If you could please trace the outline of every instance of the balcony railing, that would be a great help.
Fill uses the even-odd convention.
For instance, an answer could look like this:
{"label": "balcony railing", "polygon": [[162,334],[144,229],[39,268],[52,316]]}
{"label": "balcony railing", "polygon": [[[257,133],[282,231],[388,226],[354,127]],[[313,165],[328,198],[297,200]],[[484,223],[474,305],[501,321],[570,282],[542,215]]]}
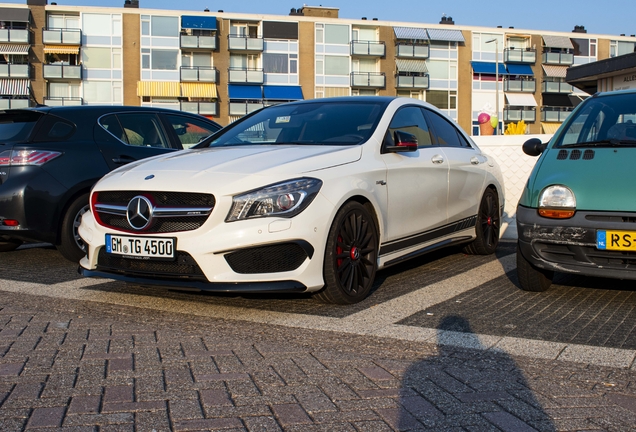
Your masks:
{"label": "balcony railing", "polygon": [[351,42],[351,54],[358,56],[367,56],[384,57],[386,53],[386,47],[384,41],[363,41],[357,40]]}
{"label": "balcony railing", "polygon": [[218,83],[218,72],[216,68],[210,67],[195,66],[193,67],[181,67],[180,72],[180,80],[183,81],[195,82]]}
{"label": "balcony railing", "polygon": [[264,47],[264,43],[262,38],[258,37],[250,37],[244,36],[228,35],[228,49],[232,51],[263,51]]}
{"label": "balcony railing", "polygon": [[363,87],[382,88],[386,86],[386,78],[384,73],[380,72],[351,72],[351,87]]}
{"label": "balcony railing", "polygon": [[396,46],[396,56],[398,57],[418,59],[425,59],[429,58],[430,53],[430,49],[429,45],[412,45],[410,44],[406,45],[400,44]]}
{"label": "balcony railing", "polygon": [[78,106],[83,105],[83,98],[77,97],[44,97],[44,104],[48,106]]}
{"label": "balcony railing", "polygon": [[30,78],[30,68],[28,64],[0,64],[0,78]]}
{"label": "balcony railing", "polygon": [[536,50],[531,48],[505,48],[504,51],[504,62],[507,63],[533,64],[536,62]]}
{"label": "balcony railing", "polygon": [[541,122],[563,122],[572,112],[573,108],[569,107],[550,107],[544,106],[541,110]]}
{"label": "balcony railing", "polygon": [[563,65],[572,65],[574,62],[574,54],[570,53],[562,53],[548,52],[544,52],[542,56],[542,64]]}
{"label": "balcony railing", "polygon": [[262,84],[264,81],[264,76],[263,69],[253,69],[233,68],[228,69],[228,83],[247,83]]}
{"label": "balcony railing", "polygon": [[396,78],[396,88],[408,88],[429,89],[429,75],[427,74],[422,76],[402,76],[398,75]]}
{"label": "balcony railing", "polygon": [[82,78],[82,70],[81,66],[77,65],[43,65],[43,75],[44,79],[59,79],[78,80]]}
{"label": "balcony railing", "polygon": [[28,108],[30,105],[30,99],[6,99],[0,98],[0,110],[13,109],[17,109]]}
{"label": "balcony railing", "polygon": [[218,112],[218,104],[215,102],[181,102],[181,111],[202,115],[216,116]]}
{"label": "balcony railing", "polygon": [[263,107],[264,106],[263,102],[229,102],[229,116],[243,116]]}
{"label": "balcony railing", "polygon": [[542,81],[542,93],[563,93],[568,94],[573,92],[573,86],[565,82],[557,81]]}
{"label": "balcony railing", "polygon": [[180,44],[181,48],[194,49],[203,49],[216,50],[218,45],[216,36],[209,36],[187,35],[181,35],[180,40]]}
{"label": "balcony railing", "polygon": [[43,29],[43,40],[44,44],[51,44],[74,45],[81,45],[81,30],[77,29]]}
{"label": "balcony railing", "polygon": [[30,34],[29,30],[23,29],[0,29],[0,43],[4,43],[8,42],[15,43],[30,43]]}
{"label": "balcony railing", "polygon": [[503,117],[505,122],[517,122],[522,120],[525,122],[536,122],[536,111],[533,109],[525,109],[505,107],[503,113]]}
{"label": "balcony railing", "polygon": [[534,79],[530,80],[512,80],[505,78],[504,81],[504,91],[509,92],[523,92],[534,93],[536,89],[536,82]]}

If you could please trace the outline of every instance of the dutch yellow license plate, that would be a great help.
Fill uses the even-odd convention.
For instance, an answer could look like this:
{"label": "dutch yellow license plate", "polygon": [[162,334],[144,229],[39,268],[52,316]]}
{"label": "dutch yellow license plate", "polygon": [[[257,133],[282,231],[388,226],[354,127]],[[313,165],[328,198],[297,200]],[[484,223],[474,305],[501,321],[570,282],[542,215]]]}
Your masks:
{"label": "dutch yellow license plate", "polygon": [[603,250],[632,251],[636,251],[636,231],[599,230],[597,232],[597,248]]}

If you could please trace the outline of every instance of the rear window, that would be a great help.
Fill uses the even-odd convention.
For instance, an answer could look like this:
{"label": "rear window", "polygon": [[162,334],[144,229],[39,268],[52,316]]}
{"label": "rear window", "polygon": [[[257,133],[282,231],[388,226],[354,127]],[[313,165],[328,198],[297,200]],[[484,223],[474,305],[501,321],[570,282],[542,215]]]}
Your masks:
{"label": "rear window", "polygon": [[25,141],[29,136],[38,120],[43,114],[39,112],[24,111],[18,112],[8,112],[0,113],[0,142],[18,142]]}

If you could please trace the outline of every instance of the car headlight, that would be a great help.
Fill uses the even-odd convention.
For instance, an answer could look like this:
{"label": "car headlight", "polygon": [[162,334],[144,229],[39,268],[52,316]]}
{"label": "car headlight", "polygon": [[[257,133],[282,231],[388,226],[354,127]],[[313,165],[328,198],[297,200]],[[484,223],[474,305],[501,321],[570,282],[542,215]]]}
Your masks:
{"label": "car headlight", "polygon": [[263,217],[268,217],[272,216],[290,218],[302,212],[313,200],[322,186],[322,181],[314,178],[300,178],[271,185],[233,197],[233,205],[227,217],[226,222]]}
{"label": "car headlight", "polygon": [[539,199],[539,214],[544,217],[548,218],[563,219],[570,218],[575,214],[576,208],[576,199],[572,190],[566,186],[560,185],[553,185],[545,188],[541,193]]}

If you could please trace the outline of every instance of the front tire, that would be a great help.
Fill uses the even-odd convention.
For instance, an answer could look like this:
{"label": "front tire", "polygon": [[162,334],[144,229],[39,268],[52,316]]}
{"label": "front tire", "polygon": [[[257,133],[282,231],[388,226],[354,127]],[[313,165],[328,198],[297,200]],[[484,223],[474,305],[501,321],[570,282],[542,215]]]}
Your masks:
{"label": "front tire", "polygon": [[500,235],[501,221],[498,196],[496,191],[490,188],[485,191],[481,201],[477,216],[476,227],[476,238],[462,249],[465,253],[473,255],[488,255],[494,253],[498,245]]}
{"label": "front tire", "polygon": [[373,217],[365,207],[357,202],[349,202],[339,210],[333,222],[328,235],[323,266],[323,274],[325,282],[325,288],[314,296],[325,303],[346,304],[358,303],[368,296],[373,284],[377,267],[378,245],[378,231]]}
{"label": "front tire", "polygon": [[533,265],[525,258],[521,252],[519,245],[517,245],[517,273],[520,286],[522,290],[533,292],[543,292],[549,289],[552,283],[554,272],[541,269]]}
{"label": "front tire", "polygon": [[89,204],[89,194],[83,194],[74,200],[68,208],[63,218],[60,234],[60,244],[56,245],[59,252],[68,260],[77,264],[86,254],[87,246],[79,235],[78,230],[81,220],[82,215],[90,209]]}

